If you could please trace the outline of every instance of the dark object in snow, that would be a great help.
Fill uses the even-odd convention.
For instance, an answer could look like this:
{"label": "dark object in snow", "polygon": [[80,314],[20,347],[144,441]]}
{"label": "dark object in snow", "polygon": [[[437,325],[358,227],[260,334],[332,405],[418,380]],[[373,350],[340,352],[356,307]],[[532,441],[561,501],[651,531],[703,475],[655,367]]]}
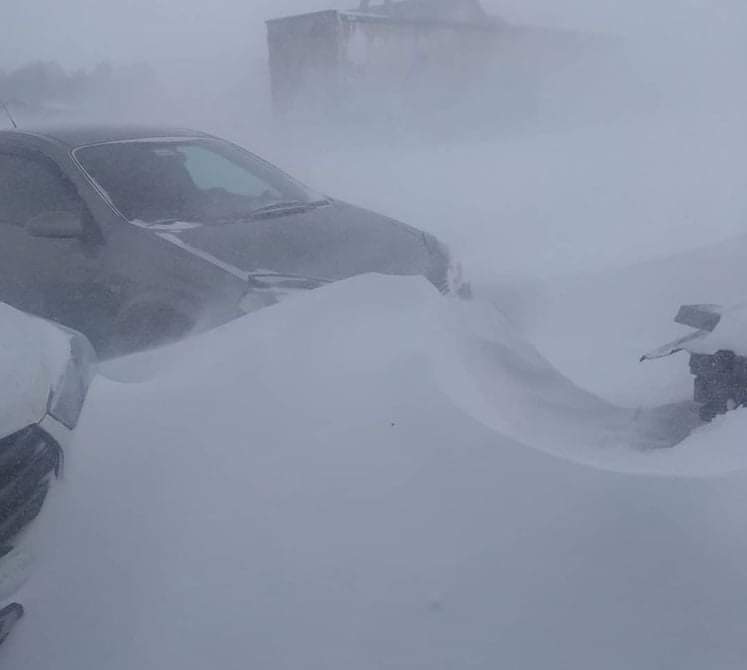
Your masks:
{"label": "dark object in snow", "polygon": [[278,301],[283,295],[366,273],[424,276],[443,292],[465,293],[445,247],[429,234],[392,219],[313,192],[268,163],[232,143],[198,132],[172,128],[79,127],[59,129],[0,131],[0,300],[17,308],[57,322],[84,333],[103,357],[141,350],[179,339],[197,328],[206,329]]}
{"label": "dark object in snow", "polygon": [[717,305],[683,305],[675,318],[675,322],[684,325],[701,330],[712,332],[721,320],[721,314]]}
{"label": "dark object in snow", "polygon": [[[0,439],[0,575],[5,570],[9,557],[13,556],[13,542],[40,513],[48,493],[50,476],[59,475],[62,464],[62,448],[51,435],[38,425],[34,425],[4,438]],[[24,614],[23,607],[16,602],[0,610],[0,645],[4,642],[14,626]],[[5,578],[12,580],[13,568]]]}
{"label": "dark object in snow", "polygon": [[0,610],[0,645],[2,645],[9,635],[12,629],[24,615],[24,609],[19,603],[13,603]]}
{"label": "dark object in snow", "polygon": [[703,421],[710,422],[717,416],[739,407],[747,406],[747,358],[739,356],[731,351],[721,350],[713,354],[692,353],[690,359],[690,371],[695,376],[694,389],[694,401],[701,405],[700,416]]}
{"label": "dark object in snow", "polygon": [[15,537],[38,516],[48,493],[50,475],[59,475],[62,464],[62,449],[58,442],[37,424],[9,436],[0,439],[0,548],[7,548]]}
{"label": "dark object in snow", "polygon": [[640,358],[640,362],[666,357],[684,350],[692,352],[691,346],[701,341],[718,326],[722,319],[723,307],[716,305],[683,305],[679,310],[674,320],[677,323],[695,328],[695,332],[690,333],[645,354]]}
{"label": "dark object in snow", "polygon": [[747,357],[737,355],[734,351],[720,348],[714,351],[714,347],[709,345],[708,337],[720,324],[725,310],[717,305],[686,305],[681,307],[675,318],[675,322],[695,328],[695,332],[686,335],[643,356],[641,360],[647,360],[664,357],[686,350],[690,355],[690,373],[695,376],[693,400],[700,406],[699,414],[702,421],[710,422],[717,416],[737,408],[747,406]]}

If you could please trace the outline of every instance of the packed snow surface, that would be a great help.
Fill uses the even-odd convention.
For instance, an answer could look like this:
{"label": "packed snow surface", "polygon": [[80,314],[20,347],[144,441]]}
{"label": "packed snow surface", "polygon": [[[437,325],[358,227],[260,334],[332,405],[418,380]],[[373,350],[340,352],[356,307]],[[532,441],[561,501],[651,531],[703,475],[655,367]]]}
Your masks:
{"label": "packed snow surface", "polygon": [[298,296],[190,341],[110,367],[94,384],[65,473],[34,530],[39,570],[20,595],[29,615],[0,653],[2,668],[30,670],[100,668],[108,670],[298,668],[325,670],[515,668],[742,668],[747,648],[740,623],[747,615],[747,541],[743,529],[747,456],[738,444],[745,418],[738,412],[696,432],[675,449],[659,448],[681,438],[684,403],[658,409],[619,406],[581,389],[557,371],[488,303],[444,298],[422,279],[363,276]]}

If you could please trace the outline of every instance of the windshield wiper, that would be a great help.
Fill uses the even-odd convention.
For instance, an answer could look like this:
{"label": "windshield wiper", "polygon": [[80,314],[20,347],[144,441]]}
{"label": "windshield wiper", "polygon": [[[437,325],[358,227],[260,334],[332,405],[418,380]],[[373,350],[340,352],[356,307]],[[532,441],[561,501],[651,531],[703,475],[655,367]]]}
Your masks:
{"label": "windshield wiper", "polygon": [[168,219],[164,219],[153,222],[144,222],[136,220],[130,222],[137,226],[157,233],[160,232],[179,233],[201,227],[201,223],[185,221],[181,218],[172,218]]}
{"label": "windshield wiper", "polygon": [[311,202],[294,200],[288,201],[281,201],[273,203],[251,210],[248,214],[248,218],[261,217],[267,215],[283,214],[306,211],[330,204],[330,201],[325,199]]}
{"label": "windshield wiper", "polygon": [[315,282],[321,284],[326,284],[333,283],[335,279],[324,278],[298,274],[274,272],[275,271],[263,271],[265,270],[248,273],[250,278],[263,279],[278,279],[301,280]]}
{"label": "windshield wiper", "polygon": [[327,284],[334,283],[333,279],[322,278],[288,273],[282,273],[270,271],[256,271],[249,273],[247,277],[250,283],[255,288],[265,289],[266,288],[284,288],[313,289]]}
{"label": "windshield wiper", "polygon": [[[215,224],[243,223],[258,218],[277,216],[295,213],[299,213],[320,207],[330,205],[331,201],[327,199],[307,202],[298,200],[279,201],[251,210],[244,214],[214,219],[206,216],[207,223]],[[188,228],[201,226],[204,222],[188,221],[183,217],[172,217],[151,221],[134,220],[130,222],[145,228],[166,228],[180,224]]]}

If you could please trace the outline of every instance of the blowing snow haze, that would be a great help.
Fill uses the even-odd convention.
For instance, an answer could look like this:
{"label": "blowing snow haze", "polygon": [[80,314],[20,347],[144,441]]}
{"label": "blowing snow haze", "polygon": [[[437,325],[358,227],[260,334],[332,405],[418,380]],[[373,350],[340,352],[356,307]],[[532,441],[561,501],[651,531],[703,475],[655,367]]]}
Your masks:
{"label": "blowing snow haze", "polygon": [[[611,121],[668,106],[667,113],[678,117],[704,107],[719,114],[744,107],[744,93],[738,83],[746,56],[742,30],[746,13],[743,4],[727,0],[715,3],[663,0],[654,4],[574,1],[561,3],[488,0],[482,4],[490,20],[506,21],[507,25],[549,31],[527,49],[499,56],[491,65],[493,78],[470,73],[476,84],[459,104],[470,124],[479,113],[488,128],[517,131],[517,117],[525,123],[540,110],[544,119],[577,126]],[[68,117],[170,122],[205,127],[247,140],[256,147],[272,126],[266,28],[267,19],[333,9],[358,10],[358,1],[283,0],[244,2],[221,0],[211,3],[133,0],[127,3],[74,1],[63,4],[42,0],[31,2],[9,1],[4,11],[0,45],[0,71],[11,72],[30,63],[56,63],[69,72],[105,65],[140,70],[138,75],[123,77],[118,96],[108,91],[71,107]],[[455,81],[439,80],[439,73],[419,81],[416,87],[433,89],[425,110],[412,111],[413,104],[404,97],[401,110],[389,104],[377,113],[376,87],[365,105],[388,131],[408,112],[420,118],[405,130],[410,135],[441,106],[455,107],[462,90],[449,91]],[[433,131],[430,142],[449,138],[462,118],[458,116]],[[341,144],[355,143],[364,128],[358,127]],[[573,60],[569,54],[585,41],[586,53]],[[547,47],[554,40],[567,45]],[[547,49],[541,62],[536,54]]]}
{"label": "blowing snow haze", "polygon": [[[43,114],[57,123],[78,119],[106,122],[160,123],[213,131],[239,141],[286,167],[319,191],[360,203],[438,233],[458,250],[476,278],[519,275],[528,279],[628,264],[732,236],[742,231],[745,213],[744,172],[747,138],[742,119],[747,102],[742,80],[747,51],[744,29],[747,9],[737,1],[661,0],[655,3],[570,0],[564,3],[485,0],[484,11],[513,26],[548,30],[548,38],[509,58],[495,57],[489,78],[473,71],[445,80],[439,71],[425,83],[399,85],[408,95],[369,96],[364,115],[335,116],[350,99],[324,95],[327,108],[315,118],[295,118],[295,123],[278,123],[273,111],[265,20],[307,12],[358,8],[359,3],[316,0],[181,2],[67,2],[8,0],[0,29],[0,85],[20,69],[43,62],[64,80],[58,90],[41,87],[50,104]],[[525,65],[558,34],[592,42],[569,67],[566,56],[551,49],[531,67]],[[64,95],[72,86],[64,77],[82,77],[86,95]],[[407,104],[412,88],[429,91],[417,109]],[[20,120],[37,118],[26,107],[11,105]],[[21,100],[31,97],[23,87],[1,96]],[[468,79],[474,81],[467,95],[453,82]]]}
{"label": "blowing snow haze", "polygon": [[[261,50],[255,42],[263,37],[261,21],[272,17],[333,8],[352,9],[358,4],[315,0],[270,0],[247,2],[220,0],[212,3],[133,0],[127,3],[72,0],[64,5],[50,0],[8,0],[4,7],[1,59],[5,67],[19,65],[30,60],[57,60],[69,67],[92,65],[102,60],[123,61],[141,60],[153,61],[195,57],[199,51],[233,57],[241,50]],[[662,47],[679,35],[719,37],[729,32],[738,39],[745,6],[737,0],[718,0],[714,3],[695,0],[660,0],[655,3],[621,3],[611,0],[569,0],[561,4],[546,1],[488,0],[483,3],[488,11],[512,20],[550,26],[658,37]]]}
{"label": "blowing snow haze", "polygon": [[0,98],[20,128],[0,109],[0,380],[0,595],[0,670],[290,670],[471,670],[572,668],[580,670],[735,670],[747,667],[747,540],[744,535],[747,482],[747,127],[747,6],[743,0],[392,0],[0,0]]}

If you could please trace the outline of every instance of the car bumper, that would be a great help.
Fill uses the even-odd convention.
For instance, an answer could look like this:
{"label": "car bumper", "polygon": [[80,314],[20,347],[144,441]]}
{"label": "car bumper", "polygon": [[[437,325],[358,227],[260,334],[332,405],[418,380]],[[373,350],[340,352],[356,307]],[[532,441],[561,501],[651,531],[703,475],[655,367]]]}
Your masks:
{"label": "car bumper", "polygon": [[31,569],[31,555],[24,550],[21,539],[25,530],[39,516],[49,491],[52,479],[60,474],[63,461],[63,443],[70,432],[51,417],[47,417],[42,423],[29,426],[13,434],[0,439],[0,630],[0,638],[4,637],[23,614],[23,608],[12,601],[12,597],[28,579]]}

